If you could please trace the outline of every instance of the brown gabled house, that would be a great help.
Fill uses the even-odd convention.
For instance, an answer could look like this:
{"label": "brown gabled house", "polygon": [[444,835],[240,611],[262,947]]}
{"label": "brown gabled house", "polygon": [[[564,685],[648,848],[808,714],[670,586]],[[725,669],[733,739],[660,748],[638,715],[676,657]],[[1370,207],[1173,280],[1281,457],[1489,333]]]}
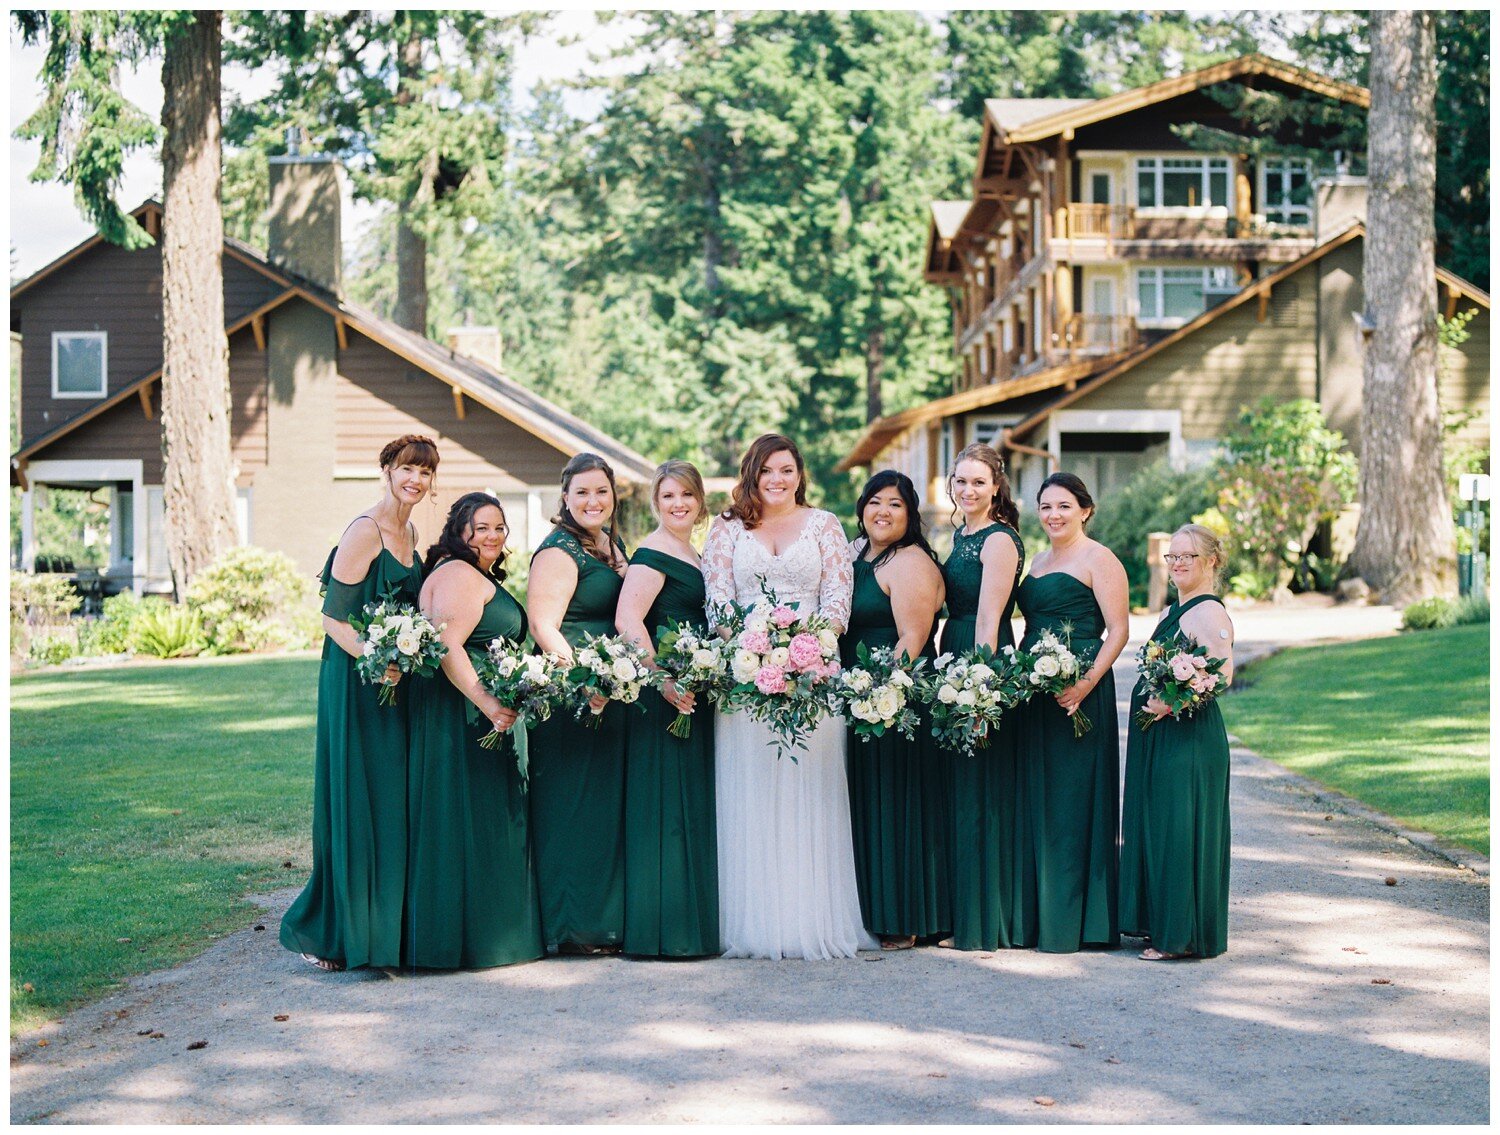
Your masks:
{"label": "brown gabled house", "polygon": [[[559,472],[570,455],[587,449],[607,457],[625,485],[648,481],[653,466],[646,458],[507,377],[499,365],[498,335],[488,328],[461,328],[443,346],[347,301],[341,291],[340,167],[325,156],[273,158],[269,253],[225,237],[223,266],[232,409],[232,444],[242,541],[288,553],[304,571],[315,572],[349,520],[379,497],[377,455],[384,442],[406,431],[436,438],[442,455],[435,496],[413,514],[423,544],[436,536],[449,503],[465,492],[482,489],[496,494],[505,505],[515,547],[534,547],[545,534],[557,502]],[[11,289],[11,328],[21,336],[21,444],[11,463],[11,483],[23,488],[21,569],[32,570],[36,554],[32,520],[37,497],[50,486],[107,491],[111,510],[106,590],[166,591],[172,588],[162,533],[162,439],[158,409],[162,359],[161,259],[159,245],[129,252],[95,236]],[[133,212],[149,233],[159,234],[163,209],[151,200]]]}
{"label": "brown gabled house", "polygon": [[[945,478],[954,454],[973,441],[1003,449],[1018,499],[1029,502],[1044,475],[1058,466],[1080,474],[1097,495],[1106,496],[1146,464],[1164,457],[1180,468],[1208,459],[1235,425],[1239,409],[1262,398],[1315,400],[1358,452],[1362,395],[1362,280],[1366,178],[1351,176],[1319,136],[1290,122],[1261,155],[1193,150],[1173,128],[1191,123],[1232,132],[1237,125],[1210,89],[1229,83],[1367,108],[1369,92],[1259,55],[1251,55],[1101,99],[997,99],[987,101],[971,199],[931,204],[924,274],[949,293],[958,366],[953,393],[870,423],[840,467],[899,468],[923,486],[932,519],[947,520]],[[1477,311],[1462,347],[1442,347],[1441,399],[1446,409],[1472,413],[1463,440],[1485,445],[1489,436],[1489,295],[1441,269],[1432,282],[1439,312]]]}

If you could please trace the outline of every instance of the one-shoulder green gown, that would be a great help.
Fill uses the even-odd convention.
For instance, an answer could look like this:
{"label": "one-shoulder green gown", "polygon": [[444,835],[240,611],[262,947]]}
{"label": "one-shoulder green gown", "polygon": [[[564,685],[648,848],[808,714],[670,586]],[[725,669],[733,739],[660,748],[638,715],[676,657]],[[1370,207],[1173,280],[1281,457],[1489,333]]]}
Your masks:
{"label": "one-shoulder green gown", "polygon": [[[364,684],[355,671],[355,659],[325,635],[319,672],[316,732],[311,876],[305,888],[283,917],[279,937],[287,949],[345,963],[346,967],[399,966],[406,863],[408,730],[411,677],[398,684],[395,705],[378,704],[379,686]],[[344,622],[387,596],[415,606],[421,579],[420,561],[405,566],[384,546],[361,582],[345,585],[331,574],[336,548],[323,568],[324,614]]]}
{"label": "one-shoulder green gown", "polygon": [[[624,928],[624,771],[626,714],[637,709],[611,702],[593,725],[574,720],[571,710],[560,710],[533,731],[530,740],[532,831],[544,934],[547,945],[612,945],[622,943]],[[579,576],[560,628],[563,637],[577,650],[588,635],[615,635],[615,609],[623,580],[611,566],[588,554],[571,533],[556,527],[536,549],[560,548],[574,560]]]}
{"label": "one-shoulder green gown", "polygon": [[[1018,751],[1017,716],[1012,712],[992,732],[988,746],[976,749],[972,757],[945,751],[951,786],[951,833],[948,850],[954,947],[966,950],[987,950],[1034,944],[1035,928],[1029,917],[1035,906],[1030,845],[1023,812],[1018,805]],[[941,651],[956,654],[972,650],[976,641],[976,623],[983,573],[981,552],[988,536],[1001,532],[1014,542],[1018,557],[1016,580],[1024,569],[1025,549],[1018,534],[1007,525],[995,523],[971,533],[955,533],[952,550],[943,568],[949,616],[943,628]],[[1016,601],[1015,582],[999,621],[997,649],[1013,645],[1012,616]]]}
{"label": "one-shoulder green gown", "polygon": [[[711,705],[701,699],[691,717],[691,736],[680,740],[666,731],[678,714],[655,689],[643,693],[645,712],[628,715],[625,772],[624,887],[624,951],[631,955],[685,957],[719,954],[717,839],[714,785],[714,716]],[[707,632],[705,583],[699,568],[681,559],[649,548],[638,548],[630,562],[662,572],[666,580],[645,619],[654,643],[675,624]]]}
{"label": "one-shoulder green gown", "polygon": [[[944,935],[951,927],[948,876],[949,805],[946,757],[933,741],[925,715],[911,741],[897,732],[863,741],[849,728],[846,752],[857,887],[864,926],[873,934],[893,937]],[[859,557],[854,564],[854,582],[849,626],[841,641],[841,661],[846,668],[858,665],[858,646],[893,648],[900,639],[889,596],[882,591],[870,561]],[[931,630],[920,654],[931,659],[934,653]]]}
{"label": "one-shoulder green gown", "polygon": [[[1134,718],[1147,697],[1138,683],[1130,706],[1120,868],[1120,922],[1122,929],[1148,937],[1157,951],[1213,957],[1226,951],[1230,863],[1229,746],[1220,707],[1215,700],[1189,718],[1164,717],[1143,733]],[[1205,594],[1168,609],[1151,638],[1167,644],[1176,636],[1183,613],[1202,602],[1222,600]]]}
{"label": "one-shoulder green gown", "polygon": [[[1044,952],[1074,952],[1082,946],[1117,947],[1119,943],[1117,912],[1117,848],[1119,796],[1119,741],[1114,675],[1108,671],[1080,705],[1094,727],[1081,738],[1074,739],[1072,720],[1050,695],[1036,695],[1023,706],[1018,716],[1023,810],[1031,833],[1036,884],[1035,945]],[[1059,632],[1070,626],[1073,651],[1097,653],[1101,646],[1105,620],[1092,589],[1068,573],[1054,572],[1041,576],[1026,576],[1019,587],[1019,605],[1027,621],[1023,649],[1032,645],[1044,629]]]}
{"label": "one-shoulder green gown", "polygon": [[[529,802],[516,758],[528,743],[524,726],[514,725],[493,750],[479,745],[491,725],[442,672],[412,682],[407,893],[402,960],[406,966],[434,968],[479,968],[537,959],[545,955],[529,828]],[[523,642],[527,629],[524,609],[495,581],[494,591],[463,648],[472,655],[483,655],[493,639]]]}

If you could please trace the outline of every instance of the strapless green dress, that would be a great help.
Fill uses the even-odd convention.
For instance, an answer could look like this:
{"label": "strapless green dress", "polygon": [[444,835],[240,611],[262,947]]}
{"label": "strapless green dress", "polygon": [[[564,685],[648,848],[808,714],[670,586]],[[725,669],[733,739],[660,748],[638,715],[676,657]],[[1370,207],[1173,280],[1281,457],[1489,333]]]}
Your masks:
{"label": "strapless green dress", "polygon": [[[530,782],[532,830],[544,935],[547,946],[619,944],[624,933],[624,806],[626,714],[637,712],[635,707],[609,703],[594,726],[575,721],[570,710],[560,710],[534,730],[530,738]],[[558,527],[536,549],[560,548],[572,558],[578,570],[577,584],[560,627],[563,636],[576,650],[588,635],[615,635],[615,610],[622,583],[620,575],[607,564],[588,554],[572,534]]]}
{"label": "strapless green dress", "polygon": [[[946,756],[936,746],[924,715],[913,741],[895,732],[862,742],[851,727],[847,732],[847,766],[857,886],[864,925],[872,934],[894,937],[941,935],[951,928],[948,879],[949,804]],[[858,664],[858,647],[894,647],[899,638],[890,598],[882,590],[870,561],[861,558],[854,561],[854,582],[849,626],[841,641],[842,664],[847,668]],[[931,630],[921,653],[930,659],[934,653]]]}
{"label": "strapless green dress", "polygon": [[[690,736],[681,740],[666,732],[678,713],[655,689],[643,692],[644,713],[629,713],[626,729],[624,859],[624,952],[634,955],[684,957],[713,955],[720,953],[714,748],[714,713],[711,705],[700,697],[693,715]],[[645,621],[654,643],[672,626],[690,625],[707,634],[705,584],[699,568],[676,557],[648,548],[639,548],[630,561],[660,571],[667,578]]]}
{"label": "strapless green dress", "polygon": [[[280,943],[290,950],[342,962],[347,966],[399,966],[406,867],[408,730],[412,677],[402,678],[394,705],[378,704],[379,686],[362,682],[355,670],[355,659],[325,635],[319,672],[316,729],[311,878],[281,920]],[[421,581],[420,560],[405,566],[384,546],[361,581],[346,585],[333,577],[334,548],[323,569],[323,613],[342,622],[360,614],[366,605],[389,597],[415,606]]]}
{"label": "strapless green dress", "polygon": [[[1011,713],[993,731],[987,747],[977,749],[972,757],[944,750],[951,786],[951,831],[948,850],[954,947],[966,950],[989,950],[1034,944],[1034,880],[1031,868],[1031,849],[1023,811],[1019,807],[1017,714]],[[948,615],[943,631],[941,651],[958,654],[973,649],[983,572],[981,554],[986,538],[998,532],[1012,540],[1018,553],[1016,580],[1024,570],[1025,550],[1019,535],[1007,525],[996,523],[971,533],[955,533],[952,550],[943,567]],[[997,649],[1013,645],[1012,616],[1016,601],[1015,583],[998,623]]]}
{"label": "strapless green dress", "polygon": [[[1119,738],[1114,676],[1108,671],[1080,705],[1094,727],[1081,738],[1074,738],[1072,721],[1051,696],[1035,695],[1018,714],[1023,810],[1031,832],[1035,877],[1035,945],[1044,952],[1074,952],[1083,946],[1118,947],[1117,856],[1119,793]],[[1106,625],[1092,589],[1070,574],[1055,572],[1040,577],[1028,576],[1020,584],[1018,602],[1027,622],[1023,648],[1031,646],[1044,629],[1059,632],[1071,626],[1071,645],[1076,652],[1098,651]]]}
{"label": "strapless green dress", "polygon": [[[540,958],[545,953],[529,829],[529,800],[517,764],[517,751],[528,743],[524,726],[513,726],[493,750],[479,745],[491,725],[442,672],[412,682],[408,818],[407,893],[402,957],[406,966],[450,969],[498,966]],[[493,639],[523,642],[527,632],[525,610],[497,583],[464,647],[473,656],[483,655]]]}
{"label": "strapless green dress", "polygon": [[[1187,718],[1164,717],[1143,733],[1134,718],[1146,699],[1138,683],[1130,706],[1120,864],[1120,924],[1124,930],[1149,937],[1157,951],[1213,957],[1227,950],[1230,860],[1230,757],[1226,730],[1217,700]],[[1200,602],[1223,602],[1216,596],[1202,595],[1180,605],[1173,603],[1151,637],[1166,644],[1176,636],[1182,615]]]}

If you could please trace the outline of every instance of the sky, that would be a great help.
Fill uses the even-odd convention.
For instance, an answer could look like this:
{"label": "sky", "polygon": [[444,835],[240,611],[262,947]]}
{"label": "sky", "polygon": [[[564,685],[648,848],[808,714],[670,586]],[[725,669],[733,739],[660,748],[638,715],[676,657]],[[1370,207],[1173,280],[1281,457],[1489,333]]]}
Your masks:
{"label": "sky", "polygon": [[[14,131],[42,101],[44,87],[37,77],[44,55],[43,48],[23,46],[12,20],[8,20],[9,73],[6,114],[9,136],[8,209],[12,280],[23,279],[92,235],[94,231],[75,207],[71,189],[58,183],[33,183],[28,179],[40,153],[39,143],[15,138]],[[589,57],[623,41],[629,30],[625,20],[601,28],[591,11],[560,12],[547,31],[517,53],[513,86],[524,104],[537,84],[600,71]],[[155,150],[139,150],[128,158],[118,199],[127,210],[160,193],[162,171]],[[158,61],[149,61],[139,70],[122,75],[123,92],[152,119],[159,121],[162,98]],[[222,77],[225,103],[232,93],[251,99],[269,91],[272,85],[268,75],[227,66]],[[345,199],[345,244],[352,246],[362,228],[376,215],[376,208]],[[568,94],[569,111],[582,115],[591,111],[586,93]]]}

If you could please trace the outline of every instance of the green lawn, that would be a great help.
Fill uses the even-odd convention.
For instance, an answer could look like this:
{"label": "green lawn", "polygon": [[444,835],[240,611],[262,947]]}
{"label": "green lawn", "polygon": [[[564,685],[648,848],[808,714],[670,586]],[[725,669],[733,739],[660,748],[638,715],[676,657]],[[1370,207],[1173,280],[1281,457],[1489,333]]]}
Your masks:
{"label": "green lawn", "polygon": [[1418,632],[1358,643],[1287,650],[1249,668],[1244,675],[1250,688],[1230,695],[1222,702],[1228,727],[1257,753],[1356,798],[1408,824],[1489,854],[1489,624]]}
{"label": "green lawn", "polygon": [[173,964],[204,946],[213,936],[247,924],[256,908],[242,900],[246,893],[304,882],[310,863],[309,829],[317,659],[305,656],[182,662],[19,677],[12,682],[11,813],[11,1031],[35,1025],[107,990],[125,976]]}

